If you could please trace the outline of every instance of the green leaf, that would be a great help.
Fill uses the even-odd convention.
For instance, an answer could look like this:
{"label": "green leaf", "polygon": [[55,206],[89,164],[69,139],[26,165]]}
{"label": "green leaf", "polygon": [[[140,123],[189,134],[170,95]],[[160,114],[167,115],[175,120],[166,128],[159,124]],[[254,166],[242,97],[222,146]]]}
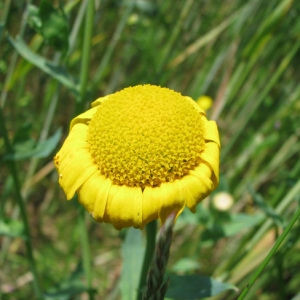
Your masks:
{"label": "green leaf", "polygon": [[39,14],[41,21],[41,32],[47,43],[53,46],[64,53],[66,53],[68,49],[69,32],[69,28],[66,17],[64,14],[62,9],[57,9],[52,5],[52,1],[42,0],[40,6],[39,10]]}
{"label": "green leaf", "polygon": [[27,12],[28,10],[28,21],[29,25],[33,28],[39,33],[41,33],[42,25],[42,21],[39,14],[39,9],[37,6],[30,4],[28,6]]}
{"label": "green leaf", "polygon": [[39,8],[34,5],[28,5],[28,22],[31,27],[38,33],[43,36],[46,43],[54,47],[58,50],[62,51],[63,55],[67,52],[69,44],[68,45],[69,37],[69,26],[65,15],[63,9],[58,9],[53,6],[51,1],[46,0],[42,0]]}
{"label": "green leaf", "polygon": [[273,219],[274,223],[278,225],[279,226],[284,227],[285,225],[283,218],[269,205],[266,202],[262,196],[254,191],[254,190],[249,184],[248,187],[250,193],[253,198],[255,204],[259,206],[262,211],[269,217],[272,219]]}
{"label": "green leaf", "polygon": [[181,276],[172,274],[170,277],[170,282],[169,287],[166,293],[167,298],[184,300],[201,299],[206,297],[210,297],[215,296],[225,291],[230,290],[238,290],[234,285],[218,281],[210,277],[199,275],[187,275]]}
{"label": "green leaf", "polygon": [[185,227],[187,224],[191,224],[195,225],[202,224],[206,226],[209,221],[211,218],[211,212],[204,208],[201,202],[198,206],[196,213],[192,213],[189,209],[185,208],[183,212],[180,215],[175,225],[177,229]]}
{"label": "green leaf", "polygon": [[194,271],[200,268],[200,264],[197,261],[187,257],[185,257],[176,262],[172,267],[172,271],[175,272],[187,272]]}
{"label": "green leaf", "polygon": [[136,299],[140,275],[142,267],[143,260],[145,249],[142,236],[142,231],[138,229],[129,228],[127,232],[125,240],[123,244],[122,249],[123,264],[120,283],[121,295],[123,300],[129,300]]}
{"label": "green leaf", "polygon": [[240,232],[244,230],[250,229],[250,228],[259,224],[264,218],[265,217],[261,214],[250,215],[241,213],[239,214],[232,214],[230,217],[230,221],[222,226],[223,232],[224,232],[224,236],[227,237],[235,235]]}
{"label": "green leaf", "polygon": [[23,58],[27,60],[34,65],[70,89],[73,93],[78,94],[78,86],[74,83],[65,69],[55,64],[34,52],[26,45],[22,38],[18,37],[15,39],[8,35],[9,41],[15,49]]}
{"label": "green leaf", "polygon": [[25,236],[23,230],[23,223],[18,220],[6,219],[8,220],[0,220],[0,236],[3,235],[11,237],[20,237],[24,238]]}
{"label": "green leaf", "polygon": [[23,143],[31,139],[32,125],[32,124],[28,122],[23,124],[17,130],[14,136],[13,141],[14,146],[18,144]]}
{"label": "green leaf", "polygon": [[37,158],[41,158],[48,157],[55,148],[57,145],[60,139],[62,132],[61,128],[59,128],[52,136],[45,140],[38,143],[36,147],[32,148],[32,140],[29,140],[15,148],[15,152],[9,154],[4,157],[4,160],[18,160],[30,158],[34,157]]}
{"label": "green leaf", "polygon": [[260,214],[250,215],[241,213],[239,214],[235,214],[227,215],[226,213],[226,218],[219,214],[218,218],[214,219],[212,223],[208,225],[205,231],[203,232],[201,238],[202,244],[203,246],[205,241],[207,246],[214,242],[222,238],[226,237],[230,237],[235,235],[243,231],[249,230],[251,228],[259,224],[264,218],[264,214]]}

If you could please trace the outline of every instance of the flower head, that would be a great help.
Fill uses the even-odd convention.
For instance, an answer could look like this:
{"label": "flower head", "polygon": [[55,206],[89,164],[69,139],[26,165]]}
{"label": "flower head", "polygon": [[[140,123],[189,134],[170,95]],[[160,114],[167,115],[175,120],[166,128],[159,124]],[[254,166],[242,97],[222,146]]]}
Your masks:
{"label": "flower head", "polygon": [[70,133],[54,160],[59,176],[59,182],[66,195],[67,199],[71,199],[77,191],[81,203],[97,221],[111,223],[118,229],[131,226],[141,228],[150,221],[159,218],[162,224],[169,214],[175,210],[177,217],[186,206],[194,212],[198,203],[217,187],[219,179],[219,159],[220,145],[217,127],[215,121],[208,121],[203,110],[191,99],[169,89],[151,85],[139,85],[134,87],[125,88],[119,92],[100,98],[93,102],[91,109],[73,119],[70,126]]}

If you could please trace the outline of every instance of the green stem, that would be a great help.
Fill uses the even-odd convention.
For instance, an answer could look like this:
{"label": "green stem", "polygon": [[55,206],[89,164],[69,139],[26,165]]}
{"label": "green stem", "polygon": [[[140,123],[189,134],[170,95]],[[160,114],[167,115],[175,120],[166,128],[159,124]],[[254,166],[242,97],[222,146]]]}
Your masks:
{"label": "green stem", "polygon": [[93,299],[92,282],[92,276],[91,259],[88,234],[85,221],[85,216],[86,216],[84,208],[81,206],[79,206],[79,227],[81,240],[82,250],[83,262],[83,266],[86,278],[88,288],[89,298],[91,300]]}
{"label": "green stem", "polygon": [[243,300],[259,276],[271,259],[289,232],[293,226],[294,224],[300,216],[300,208],[299,206],[298,210],[293,217],[285,229],[282,234],[277,240],[273,247],[263,262],[252,277],[250,281],[245,288],[238,298],[238,300]]}
{"label": "green stem", "polygon": [[77,104],[76,114],[77,114],[81,113],[84,108],[85,103],[84,99],[86,95],[87,85],[90,67],[90,57],[92,41],[92,37],[94,21],[94,0],[89,0],[88,3],[85,21],[85,25],[83,45],[82,52],[81,71],[80,78],[80,98],[78,103]]}
{"label": "green stem", "polygon": [[94,91],[98,85],[104,75],[107,66],[115,48],[128,21],[128,19],[135,5],[135,1],[128,1],[128,2],[120,20],[112,37],[109,44],[108,45],[106,50],[102,57],[101,61],[98,68],[97,69],[94,76],[92,86],[92,91]]}
{"label": "green stem", "polygon": [[142,300],[143,296],[143,290],[145,286],[147,277],[148,270],[152,260],[155,248],[156,238],[157,225],[157,221],[155,220],[146,225],[146,236],[147,240],[146,245],[146,249],[142,268],[139,285],[138,289],[137,300]]}
{"label": "green stem", "polygon": [[[88,4],[85,19],[85,25],[83,45],[82,52],[81,73],[80,78],[80,97],[76,107],[76,115],[82,112],[84,108],[87,85],[90,67],[90,55],[91,51],[92,37],[94,21],[94,0],[88,0]],[[79,222],[81,237],[81,242],[83,253],[83,265],[88,287],[89,293],[89,299],[92,300],[93,298],[92,283],[92,277],[91,258],[89,244],[89,239],[86,225],[85,220],[85,212],[82,207],[80,207],[79,216]]]}
{"label": "green stem", "polygon": [[[36,270],[36,267],[33,255],[33,249],[32,245],[30,229],[27,214],[25,207],[24,200],[21,194],[21,186],[20,184],[16,166],[14,160],[10,160],[9,163],[10,170],[15,188],[16,197],[17,203],[20,209],[21,216],[24,228],[25,240],[25,244],[27,257],[30,265],[31,272],[33,276],[33,285],[35,293],[37,299],[41,299],[42,297],[38,282],[38,278]],[[3,111],[0,105],[0,131],[3,137],[7,153],[13,153],[13,148],[9,140],[5,124]]]}

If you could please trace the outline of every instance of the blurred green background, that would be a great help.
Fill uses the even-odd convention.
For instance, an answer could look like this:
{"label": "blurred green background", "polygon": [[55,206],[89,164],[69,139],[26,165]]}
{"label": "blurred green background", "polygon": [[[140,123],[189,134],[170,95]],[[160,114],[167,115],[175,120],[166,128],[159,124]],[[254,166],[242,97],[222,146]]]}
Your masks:
{"label": "blurred green background", "polygon": [[[69,122],[74,116],[88,108],[94,99],[132,85],[147,83],[169,87],[196,100],[203,95],[212,97],[212,105],[207,111],[207,117],[218,122],[222,145],[220,186],[209,199],[205,199],[194,215],[185,210],[176,224],[167,272],[178,274],[200,274],[234,285],[236,289],[226,291],[213,299],[235,299],[253,276],[299,207],[300,191],[300,116],[300,2],[289,0],[211,0],[188,0],[184,1],[158,0],[105,0],[17,1],[5,0],[0,2],[0,90],[1,120],[0,153],[1,164],[0,183],[0,299],[35,299],[30,270],[34,268],[45,299],[93,299],[121,299],[120,282],[122,278],[122,247],[126,230],[118,232],[110,225],[96,223],[78,207],[76,199],[68,203],[58,184],[52,158],[68,133]],[[300,225],[297,221],[279,249],[269,262],[245,299],[300,299],[299,287],[300,281]],[[90,268],[86,263],[88,253],[92,261]]]}

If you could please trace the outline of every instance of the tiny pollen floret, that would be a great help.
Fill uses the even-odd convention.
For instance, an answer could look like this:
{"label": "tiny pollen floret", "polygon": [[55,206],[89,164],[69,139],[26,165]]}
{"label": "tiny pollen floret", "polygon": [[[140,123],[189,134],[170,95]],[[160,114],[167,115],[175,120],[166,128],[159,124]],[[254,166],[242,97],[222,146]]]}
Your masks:
{"label": "tiny pollen floret", "polygon": [[186,206],[194,212],[198,203],[217,187],[219,179],[219,161],[220,143],[216,122],[207,120],[204,111],[191,99],[169,89],[151,85],[140,85],[127,88],[115,93],[99,99],[92,103],[92,108],[72,120],[69,134],[61,149],[54,158],[54,162],[59,174],[59,182],[65,192],[67,199],[71,199],[77,191],[81,203],[97,221],[111,223],[118,229],[131,226],[142,229],[146,223],[158,218],[163,223],[169,214],[175,210],[177,217]]}

